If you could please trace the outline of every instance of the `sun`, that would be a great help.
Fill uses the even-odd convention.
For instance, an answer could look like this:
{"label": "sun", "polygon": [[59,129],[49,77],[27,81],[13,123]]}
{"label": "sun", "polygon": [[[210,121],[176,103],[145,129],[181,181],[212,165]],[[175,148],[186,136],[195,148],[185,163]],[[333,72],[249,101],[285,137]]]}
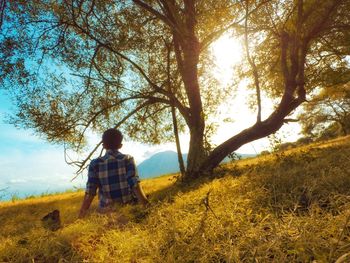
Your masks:
{"label": "sun", "polygon": [[234,73],[233,71],[233,67],[241,63],[244,58],[244,50],[242,45],[239,39],[232,37],[228,35],[224,35],[221,37],[211,45],[211,51],[214,56],[215,62],[215,67],[213,71],[215,77],[220,81],[222,85],[228,84]]}

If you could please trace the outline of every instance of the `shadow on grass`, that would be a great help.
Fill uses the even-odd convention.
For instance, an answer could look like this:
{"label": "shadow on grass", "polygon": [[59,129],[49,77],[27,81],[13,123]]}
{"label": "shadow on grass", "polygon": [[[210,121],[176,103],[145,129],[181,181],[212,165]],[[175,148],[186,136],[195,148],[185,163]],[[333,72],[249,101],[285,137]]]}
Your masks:
{"label": "shadow on grass", "polygon": [[53,210],[57,209],[61,211],[61,219],[64,223],[68,223],[74,220],[77,216],[78,210],[82,199],[81,195],[77,193],[71,196],[67,199],[50,201],[44,202],[35,202],[31,203],[29,199],[28,202],[14,203],[13,205],[9,206],[0,207],[0,231],[1,235],[5,237],[13,235],[15,233],[19,236],[28,232],[34,229],[42,228],[41,222],[41,218]]}
{"label": "shadow on grass", "polygon": [[[275,214],[280,215],[288,211],[292,211],[303,214],[316,206],[320,209],[326,212],[330,212],[335,215],[339,213],[349,201],[350,193],[350,164],[349,160],[350,152],[350,146],[345,144],[342,145],[336,144],[325,147],[312,147],[306,150],[294,152],[279,152],[271,156],[271,159],[262,163],[247,168],[248,170],[242,170],[245,175],[245,188],[249,191],[255,191],[263,193],[252,198],[256,205],[273,210]],[[241,194],[245,194],[243,190]]]}
{"label": "shadow on grass", "polygon": [[240,192],[241,195],[245,195],[247,191],[263,191],[263,195],[252,195],[252,202],[255,202],[258,206],[273,210],[274,214],[281,214],[287,211],[307,212],[309,208],[314,205],[318,206],[323,210],[337,214],[343,205],[348,202],[350,191],[350,148],[348,144],[330,144],[326,147],[312,147],[297,151],[278,152],[262,159],[254,162],[243,165],[234,162],[221,166],[214,171],[214,176],[204,176],[185,183],[178,181],[166,187],[156,191],[149,195],[152,203],[161,202],[173,203],[175,196],[179,193],[187,193],[195,190],[206,184],[210,183],[213,179],[239,177],[244,174],[244,184]]}

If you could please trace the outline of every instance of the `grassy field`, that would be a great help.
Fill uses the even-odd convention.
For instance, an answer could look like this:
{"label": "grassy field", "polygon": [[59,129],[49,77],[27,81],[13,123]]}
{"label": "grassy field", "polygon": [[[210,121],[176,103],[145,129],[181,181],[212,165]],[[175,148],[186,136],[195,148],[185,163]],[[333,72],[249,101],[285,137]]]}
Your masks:
{"label": "grassy field", "polygon": [[[121,226],[115,219],[117,215],[102,215],[95,213],[96,203],[86,219],[78,220],[77,215],[83,194],[82,192],[70,193],[12,202],[0,203],[0,262],[315,262],[350,262],[350,137],[343,137],[329,142],[314,144],[286,151],[228,164],[215,170],[215,178],[202,178],[190,184],[185,185],[177,183],[173,175],[142,181],[142,184],[152,203],[151,207],[145,210],[138,206],[127,206],[120,209],[120,213],[128,217],[129,223]],[[42,227],[40,219],[54,209],[60,209],[63,227],[56,232],[52,232]]]}

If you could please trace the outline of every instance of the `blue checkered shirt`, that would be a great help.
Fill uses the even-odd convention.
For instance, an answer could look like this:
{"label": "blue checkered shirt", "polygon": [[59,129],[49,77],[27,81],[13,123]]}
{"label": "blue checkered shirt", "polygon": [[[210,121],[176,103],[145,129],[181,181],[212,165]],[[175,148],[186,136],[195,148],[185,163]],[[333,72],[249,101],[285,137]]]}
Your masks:
{"label": "blue checkered shirt", "polygon": [[139,183],[139,179],[133,157],[129,155],[125,155],[116,150],[107,150],[106,154],[102,157],[92,160],[89,166],[88,175],[88,179],[86,187],[86,194],[94,196],[96,195],[96,190],[99,189],[99,207],[106,207],[114,203],[127,203],[133,200],[132,188]]}

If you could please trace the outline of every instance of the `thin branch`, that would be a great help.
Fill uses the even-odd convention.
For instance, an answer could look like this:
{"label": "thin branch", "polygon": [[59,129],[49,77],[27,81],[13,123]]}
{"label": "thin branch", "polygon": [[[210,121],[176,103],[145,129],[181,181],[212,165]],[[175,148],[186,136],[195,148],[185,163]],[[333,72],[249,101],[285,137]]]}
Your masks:
{"label": "thin branch", "polygon": [[72,165],[76,162],[74,161],[73,161],[72,157],[71,159],[67,152],[67,148],[65,140],[63,146],[64,148],[64,157],[65,163],[69,165]]}
{"label": "thin branch", "polygon": [[[56,23],[53,25],[50,26],[52,27],[47,27],[43,30],[42,30],[41,34],[37,37],[36,36],[36,41],[34,43],[34,51],[36,51],[39,46],[40,42],[41,39],[49,32],[61,26],[61,24],[60,23]],[[48,50],[52,50],[56,48],[60,43],[62,41],[59,41],[62,33],[63,35],[65,32],[65,30],[62,30],[57,42],[54,46],[50,48],[45,48]]]}
{"label": "thin branch", "polygon": [[112,109],[114,107],[119,106],[124,103],[131,100],[143,99],[147,99],[148,101],[153,103],[158,102],[165,103],[163,104],[171,105],[171,102],[168,100],[161,98],[150,96],[145,95],[147,96],[137,95],[139,96],[134,96],[121,99],[117,101],[117,103],[112,104],[107,107],[101,109],[93,114],[93,116],[87,121],[83,130],[81,134],[81,137],[77,147],[79,149],[81,145],[84,135],[86,131],[90,126],[97,118],[99,116],[108,110]]}
{"label": "thin branch", "polygon": [[[154,83],[150,79],[142,68],[138,64],[128,57],[112,47],[111,44],[102,42],[100,39],[95,36],[89,31],[84,28],[77,23],[74,11],[74,8],[72,11],[72,15],[73,21],[72,19],[73,24],[71,24],[67,21],[66,24],[70,24],[72,26],[77,28],[78,29],[84,34],[99,44],[100,47],[103,47],[115,54],[117,55],[124,60],[128,62],[135,68],[139,71],[139,72],[152,87],[161,92],[161,88],[159,87]],[[134,0],[137,1],[139,0]]]}
{"label": "thin branch", "polygon": [[217,31],[213,32],[206,37],[201,43],[200,48],[201,50],[205,50],[209,45],[219,38],[220,38],[221,35],[227,31],[232,28],[242,28],[242,27],[239,23],[243,21],[243,19],[242,19],[237,22],[234,22],[227,26]]}
{"label": "thin branch", "polygon": [[305,80],[305,67],[307,50],[308,46],[308,42],[304,41],[303,42],[302,36],[303,32],[304,12],[304,7],[303,0],[298,0],[297,23],[296,41],[297,43],[295,44],[297,49],[296,53],[298,66],[297,64],[297,75],[296,79],[297,85],[297,99],[302,102],[306,101]]}
{"label": "thin branch", "polygon": [[[269,18],[272,25],[273,31],[272,29],[273,34],[278,35],[278,29],[273,17],[272,16],[271,12],[267,12],[267,14]],[[278,15],[277,18],[279,18]]]}
{"label": "thin branch", "polygon": [[[74,25],[81,30],[84,34],[88,36],[93,40],[97,42],[100,46],[105,48],[128,62],[135,68],[139,71],[139,72],[144,78],[155,90],[155,91],[160,93],[170,98],[172,95],[154,83],[150,79],[145,72],[139,65],[129,58],[115,49],[109,44],[108,43],[104,43],[94,36],[90,34],[91,33],[87,31],[76,23],[76,21],[73,21]],[[184,116],[186,118],[188,118],[189,112],[188,114],[188,110],[184,105],[183,107],[182,103],[177,100],[175,100],[176,102],[176,106]]]}
{"label": "thin branch", "polygon": [[89,69],[88,76],[88,81],[86,89],[88,90],[90,88],[91,78],[92,68],[95,63],[95,59],[97,55],[100,48],[100,45],[97,45],[91,58]]}
{"label": "thin branch", "polygon": [[140,99],[142,98],[138,97],[134,96],[135,97],[130,97],[122,99],[117,101],[117,103],[112,104],[106,107],[101,109],[93,114],[91,118],[87,121],[83,130],[81,133],[80,139],[78,143],[77,148],[78,149],[80,148],[86,131],[90,126],[97,118],[99,116],[106,111],[118,106],[125,102],[132,100]]}
{"label": "thin branch", "polygon": [[[162,87],[157,85],[153,82],[151,80],[140,66],[140,65],[135,62],[131,59],[117,50],[109,43],[102,42],[100,39],[93,35],[89,31],[85,29],[76,22],[77,17],[74,10],[74,6],[71,7],[72,17],[72,24],[67,21],[63,23],[69,25],[78,29],[84,34],[90,38],[94,41],[101,47],[105,48],[111,52],[118,56],[122,59],[130,63],[141,75],[152,88],[157,92],[168,97],[174,99],[175,105],[179,110],[185,119],[188,120],[190,116],[189,109],[185,106],[172,94],[163,89]],[[136,0],[134,1],[140,1]]]}
{"label": "thin branch", "polygon": [[97,44],[93,54],[91,58],[89,68],[88,75],[86,76],[79,75],[74,73],[70,75],[77,76],[87,78],[87,84],[84,90],[82,91],[77,99],[77,102],[79,102],[84,94],[90,89],[91,82],[92,78],[91,76],[92,72],[92,69],[95,64],[94,62],[100,48],[100,45]]}
{"label": "thin branch", "polygon": [[[284,78],[287,81],[285,82],[289,81],[289,72],[287,58],[287,52],[289,44],[289,36],[287,32],[283,31],[282,31],[280,35],[280,40],[281,58],[281,67]],[[286,82],[285,84],[287,84]]]}
{"label": "thin branch", "polygon": [[[181,178],[183,179],[185,175],[185,167],[181,149],[180,141],[179,136],[178,126],[176,114],[176,109],[173,105],[173,103],[172,102],[171,109],[172,119],[173,125],[173,129],[175,140],[177,151],[179,166],[181,174]],[[170,66],[171,46],[167,44],[168,43],[164,40],[167,50],[167,83],[169,92],[174,94],[175,93],[173,88],[172,87],[171,83]]]}
{"label": "thin branch", "polygon": [[3,21],[5,13],[6,8],[7,0],[0,0],[0,30],[1,30],[3,23]]}
{"label": "thin branch", "polygon": [[255,9],[249,12],[244,17],[239,20],[232,23],[227,26],[208,35],[201,43],[201,50],[203,50],[207,48],[210,44],[219,38],[220,38],[221,35],[230,29],[235,28],[244,29],[244,27],[239,23],[241,23],[245,20],[247,15],[249,16],[250,15],[256,12],[262,6],[273,0],[265,0],[267,1],[263,1],[257,5]]}
{"label": "thin branch", "polygon": [[[330,49],[333,53],[334,54],[330,53],[328,56],[336,56],[339,60],[343,60],[343,58],[344,54],[343,54],[338,50],[335,48],[333,44],[328,41],[325,37],[320,37],[321,41],[323,41],[325,46]],[[320,55],[321,59],[325,57],[326,57],[326,55],[321,55],[319,52],[319,57]]]}
{"label": "thin branch", "polygon": [[182,178],[184,178],[185,174],[186,171],[182,154],[181,146],[180,141],[178,127],[177,119],[176,114],[176,109],[173,105],[171,108],[172,119],[173,123],[173,128],[175,139],[177,151],[179,166]]}
{"label": "thin branch", "polygon": [[[71,180],[72,181],[77,178],[80,174],[86,167],[87,162],[89,161],[92,156],[96,151],[102,144],[102,141],[100,141],[88,155],[84,160],[80,162],[76,162],[76,164],[79,168],[76,173],[76,177],[75,175]],[[150,104],[150,101],[148,101],[144,103],[135,108],[134,110],[130,112],[120,121],[114,126],[114,128],[118,128],[121,125],[127,120],[141,109],[146,106]]]}
{"label": "thin branch", "polygon": [[216,219],[219,219],[211,207],[209,201],[209,196],[211,192],[211,190],[209,190],[206,195],[202,200],[202,202],[206,209],[206,212],[211,211],[209,212],[213,212],[212,213]]}
{"label": "thin branch", "polygon": [[[153,97],[148,100],[140,105],[130,112],[120,121],[114,126],[114,128],[118,128],[120,126],[132,116],[136,113],[143,108],[152,104],[159,103],[164,103],[166,100],[159,98],[158,98]],[[101,145],[102,143],[102,141],[100,141],[89,154],[83,161],[78,162],[74,162],[75,165],[78,166],[79,169],[77,170],[76,175],[71,181],[73,181],[86,167],[87,162],[89,161],[91,157]],[[170,102],[168,101],[167,101],[168,103]]]}
{"label": "thin branch", "polygon": [[333,1],[333,3],[328,9],[326,13],[324,13],[321,17],[323,18],[317,23],[315,23],[315,26],[311,29],[309,33],[305,38],[305,42],[309,42],[311,39],[316,37],[324,28],[324,27],[331,17],[333,12],[334,11],[335,11],[337,6],[341,4],[342,1]]}
{"label": "thin branch", "polygon": [[248,27],[249,7],[249,0],[246,0],[246,4],[245,11],[246,9],[245,22],[245,27],[244,25],[245,31],[245,46],[247,58],[250,65],[252,69],[254,78],[254,81],[256,89],[257,101],[258,106],[257,119],[257,123],[261,122],[261,114],[262,110],[261,101],[261,95],[259,77],[258,70],[256,64],[255,65],[254,59],[251,58],[249,49],[248,36]]}
{"label": "thin branch", "polygon": [[171,28],[173,32],[179,35],[184,36],[186,35],[186,26],[183,22],[181,17],[179,15],[179,9],[176,5],[176,1],[172,0],[159,0],[158,3],[163,11],[167,16],[172,23],[173,23],[174,27]]}
{"label": "thin branch", "polygon": [[172,21],[167,18],[167,17],[160,13],[151,6],[147,4],[142,1],[138,0],[133,0],[133,2],[145,10],[146,10],[157,17],[158,18],[169,26],[170,26],[171,29],[176,30],[176,27]]}
{"label": "thin branch", "polygon": [[176,34],[173,34],[174,46],[175,53],[176,59],[181,76],[182,75],[184,75],[184,61],[181,49],[181,46],[179,42],[178,38]]}
{"label": "thin branch", "polygon": [[285,123],[295,122],[299,122],[301,120],[298,119],[286,118],[282,121]]}

